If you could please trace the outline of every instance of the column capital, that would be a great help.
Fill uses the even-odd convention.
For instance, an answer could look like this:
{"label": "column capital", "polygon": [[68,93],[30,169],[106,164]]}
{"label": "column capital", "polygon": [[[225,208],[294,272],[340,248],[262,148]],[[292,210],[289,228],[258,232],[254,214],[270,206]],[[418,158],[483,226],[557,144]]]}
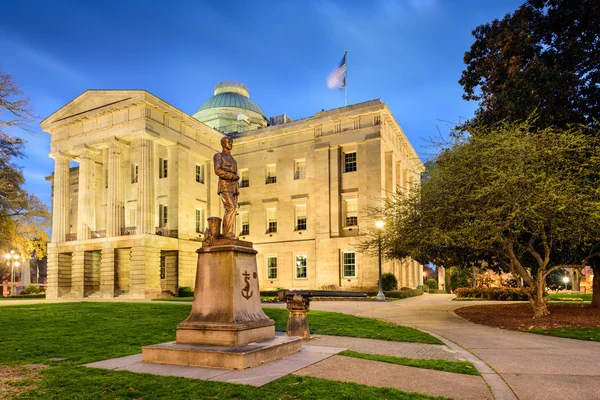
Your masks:
{"label": "column capital", "polygon": [[130,142],[119,138],[115,136],[114,136],[112,140],[106,143],[110,149],[110,147],[113,147],[125,148],[129,146],[130,146],[131,143]]}
{"label": "column capital", "polygon": [[51,152],[48,156],[56,161],[69,161],[73,160],[77,158],[75,155],[60,151],[54,151],[56,152]]}
{"label": "column capital", "polygon": [[74,147],[73,151],[80,158],[90,158],[100,153],[102,151],[101,150],[93,147],[86,144],[82,144]]}

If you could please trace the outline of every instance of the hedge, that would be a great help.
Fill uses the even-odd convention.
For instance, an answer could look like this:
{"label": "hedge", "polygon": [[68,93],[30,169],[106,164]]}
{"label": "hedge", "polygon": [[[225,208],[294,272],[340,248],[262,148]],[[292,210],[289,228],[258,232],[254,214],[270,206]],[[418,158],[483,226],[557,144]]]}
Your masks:
{"label": "hedge", "polygon": [[517,288],[492,288],[477,287],[473,288],[458,288],[454,290],[454,294],[459,298],[473,298],[493,300],[498,300],[519,301],[528,300],[528,296],[525,290]]}

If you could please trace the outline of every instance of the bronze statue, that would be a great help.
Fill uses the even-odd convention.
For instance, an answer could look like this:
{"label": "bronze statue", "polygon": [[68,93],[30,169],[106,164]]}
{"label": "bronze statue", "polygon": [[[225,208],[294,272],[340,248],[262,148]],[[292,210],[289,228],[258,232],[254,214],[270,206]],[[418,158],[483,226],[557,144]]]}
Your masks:
{"label": "bronze statue", "polygon": [[234,226],[236,210],[238,204],[239,186],[238,182],[240,178],[237,174],[237,163],[230,153],[232,148],[233,140],[227,136],[221,139],[222,152],[215,154],[213,159],[215,174],[219,176],[218,189],[218,194],[220,195],[225,211],[223,219],[223,227],[222,234],[224,238],[232,239],[236,239],[234,231]]}

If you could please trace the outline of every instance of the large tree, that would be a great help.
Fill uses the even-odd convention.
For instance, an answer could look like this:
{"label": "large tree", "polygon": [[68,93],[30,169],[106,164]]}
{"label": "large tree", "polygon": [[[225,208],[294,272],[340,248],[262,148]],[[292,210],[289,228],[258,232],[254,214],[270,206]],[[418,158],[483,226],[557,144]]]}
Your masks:
{"label": "large tree", "polygon": [[526,120],[534,111],[540,115],[533,128],[557,127],[564,128],[574,124],[583,124],[592,128],[598,128],[600,111],[600,1],[596,0],[529,0],[519,8],[501,19],[477,27],[473,32],[475,41],[464,57],[466,67],[459,82],[464,88],[464,99],[480,102],[475,118],[465,124],[463,129],[476,120],[489,124],[505,121],[512,122]]}
{"label": "large tree", "polygon": [[[599,243],[600,205],[600,139],[583,133],[581,128],[562,130],[547,128],[531,134],[535,120],[517,124],[500,124],[490,128],[485,125],[472,125],[469,136],[460,136],[440,152],[434,163],[428,164],[428,173],[421,186],[406,198],[400,197],[386,204],[383,209],[387,228],[382,240],[388,256],[398,258],[409,256],[423,262],[430,262],[446,266],[462,265],[471,267],[483,264],[508,270],[516,277],[523,279],[536,318],[549,314],[546,302],[546,277],[555,270],[567,267],[580,267],[591,259],[593,252],[583,253],[582,249],[591,249]],[[368,248],[375,248],[377,238],[373,236],[364,244]]]}
{"label": "large tree", "polygon": [[[28,257],[33,255],[42,258],[45,254],[46,231],[48,227],[49,215],[47,208],[35,195],[27,193],[23,186],[25,182],[21,168],[14,160],[24,157],[24,140],[14,135],[17,130],[31,132],[30,125],[36,118],[29,105],[29,100],[11,75],[0,71],[0,251],[7,251],[11,249],[19,251],[23,256]],[[0,280],[4,277],[0,269]]]}

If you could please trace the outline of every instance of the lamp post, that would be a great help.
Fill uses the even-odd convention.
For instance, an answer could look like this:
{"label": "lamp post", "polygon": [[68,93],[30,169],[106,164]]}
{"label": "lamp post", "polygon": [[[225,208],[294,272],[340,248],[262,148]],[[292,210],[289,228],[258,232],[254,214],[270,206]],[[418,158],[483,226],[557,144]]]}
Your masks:
{"label": "lamp post", "polygon": [[569,281],[569,278],[565,276],[564,278],[563,276],[563,281],[565,285],[565,291],[567,291],[567,285]]}
{"label": "lamp post", "polygon": [[376,227],[378,230],[378,275],[379,279],[378,281],[379,285],[379,289],[378,293],[376,297],[377,300],[381,301],[385,300],[385,296],[382,289],[382,263],[381,240],[381,235],[384,224],[384,221],[376,221]]}
{"label": "lamp post", "polygon": [[20,262],[18,261],[20,258],[19,254],[15,253],[15,251],[11,249],[10,253],[5,254],[5,258],[10,265],[11,269],[11,283],[10,288],[11,286],[10,297],[14,296],[15,288],[14,282],[15,280],[15,273],[14,268],[20,266]]}

